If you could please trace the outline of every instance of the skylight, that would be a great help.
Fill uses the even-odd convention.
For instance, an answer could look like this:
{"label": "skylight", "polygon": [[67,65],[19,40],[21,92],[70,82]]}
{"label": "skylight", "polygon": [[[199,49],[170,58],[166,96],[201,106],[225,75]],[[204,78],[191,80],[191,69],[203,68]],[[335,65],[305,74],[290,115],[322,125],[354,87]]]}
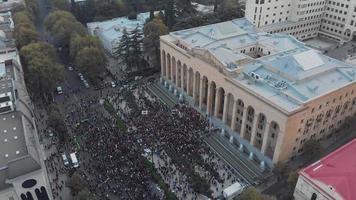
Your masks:
{"label": "skylight", "polygon": [[310,51],[305,51],[301,53],[297,54],[293,56],[294,58],[300,65],[303,69],[305,71],[307,71],[320,66],[324,64],[323,60],[320,57],[318,53],[317,53],[313,50],[308,50]]}

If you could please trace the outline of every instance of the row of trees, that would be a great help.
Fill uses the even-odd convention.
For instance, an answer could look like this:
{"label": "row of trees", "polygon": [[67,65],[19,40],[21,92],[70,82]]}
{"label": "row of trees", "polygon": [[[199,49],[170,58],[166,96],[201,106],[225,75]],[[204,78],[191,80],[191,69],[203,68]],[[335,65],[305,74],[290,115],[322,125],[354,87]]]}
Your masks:
{"label": "row of trees", "polygon": [[51,102],[52,98],[53,91],[57,84],[63,80],[63,65],[59,64],[57,60],[55,49],[51,45],[47,43],[37,42],[33,42],[21,48],[20,53],[25,70],[25,74],[26,82],[29,88],[34,99],[43,99],[47,102]]}
{"label": "row of trees", "polygon": [[261,193],[256,190],[257,189],[253,187],[249,187],[242,193],[240,197],[234,199],[239,200],[276,200],[276,198],[271,196],[261,194]]}
{"label": "row of trees", "polygon": [[95,37],[88,35],[88,34],[85,28],[70,12],[62,10],[54,10],[46,17],[45,22],[45,26],[52,38],[56,46],[62,51],[66,58],[69,56],[71,62],[75,63],[76,67],[89,77],[92,81],[96,81],[104,71],[107,60],[106,59],[103,48],[100,41]]}
{"label": "row of trees", "polygon": [[38,33],[34,24],[34,21],[35,17],[27,10],[23,8],[14,13],[13,18],[15,24],[14,31],[14,37],[16,42],[16,46],[20,49],[28,44],[32,42],[37,42],[38,40]]}
{"label": "row of trees", "polygon": [[63,68],[57,61],[56,53],[53,47],[46,43],[39,42],[39,35],[36,29],[35,24],[37,19],[38,9],[37,1],[33,0],[26,0],[26,7],[20,6],[14,9],[13,14],[13,18],[15,26],[13,33],[17,48],[20,50],[20,54],[24,70],[24,76],[30,93],[33,99],[42,100],[45,102],[49,102],[52,98],[52,93],[57,83],[62,80]]}

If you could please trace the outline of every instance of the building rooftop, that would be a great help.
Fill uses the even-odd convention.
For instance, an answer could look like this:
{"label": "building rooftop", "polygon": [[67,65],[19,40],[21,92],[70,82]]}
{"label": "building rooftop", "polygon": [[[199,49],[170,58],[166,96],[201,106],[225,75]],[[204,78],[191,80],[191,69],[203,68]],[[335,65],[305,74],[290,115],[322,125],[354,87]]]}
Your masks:
{"label": "building rooftop", "polygon": [[33,142],[34,133],[32,118],[29,114],[32,111],[28,111],[29,105],[23,105],[29,101],[27,93],[24,90],[25,86],[23,81],[21,65],[19,63],[19,57],[16,49],[2,49],[0,52],[0,191],[10,186],[6,183],[6,179],[11,179],[28,173],[41,168],[38,162],[38,155]]}
{"label": "building rooftop", "polygon": [[321,184],[327,194],[336,195],[336,194],[341,195],[342,199],[347,200],[356,200],[356,192],[355,188],[356,184],[356,156],[354,156],[356,153],[356,139],[355,139],[313,164],[299,172],[299,174],[307,179],[313,183],[318,185]]}
{"label": "building rooftop", "polygon": [[[227,75],[240,86],[249,89],[250,91],[272,103],[286,112],[292,112],[302,107],[302,105],[322,95],[336,90],[350,84],[355,83],[356,77],[356,70],[355,66],[341,62],[335,59],[328,57],[317,51],[306,46],[292,36],[279,34],[269,34],[257,29],[246,19],[241,18],[234,20],[210,25],[174,32],[162,37],[162,39],[173,43],[179,46],[179,44],[185,46],[188,53],[194,56],[199,55],[199,58],[204,59],[209,63],[213,63],[224,70]],[[208,58],[207,53],[215,59]]]}
{"label": "building rooftop", "polygon": [[[146,13],[142,13],[138,14],[136,19],[133,20],[126,17],[122,17],[116,18],[109,20],[97,22],[92,22],[87,24],[88,29],[91,35],[95,35],[99,37],[102,41],[103,45],[106,49],[111,49],[114,45],[118,44],[123,34],[123,31],[126,29],[127,32],[130,32],[137,28],[142,29],[143,29],[144,24],[149,17],[151,13],[147,12]],[[154,13],[157,14],[158,12]]]}

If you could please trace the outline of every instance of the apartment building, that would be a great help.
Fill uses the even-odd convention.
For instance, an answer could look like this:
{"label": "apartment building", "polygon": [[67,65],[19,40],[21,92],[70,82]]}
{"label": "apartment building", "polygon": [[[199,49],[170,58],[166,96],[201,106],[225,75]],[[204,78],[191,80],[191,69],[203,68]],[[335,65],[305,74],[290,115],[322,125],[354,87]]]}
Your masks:
{"label": "apartment building", "polygon": [[280,161],[286,161],[303,152],[303,145],[310,139],[322,140],[328,138],[349,118],[355,115],[356,107],[356,67],[347,64],[326,56],[306,46],[301,42],[288,35],[266,33],[257,28],[246,19],[242,18],[234,20],[170,33],[160,38],[161,54],[161,83],[174,94],[196,106],[203,112],[210,116],[220,120],[226,127],[225,135],[229,137],[231,142],[248,154],[250,158],[266,163],[271,166]]}
{"label": "apartment building", "polygon": [[320,35],[337,41],[341,43],[352,40],[356,32],[356,1],[348,0],[248,0],[246,5],[245,16],[251,23],[265,31],[271,33],[284,33],[292,35],[300,40],[306,40]]}
{"label": "apartment building", "polygon": [[15,46],[14,40],[12,37],[13,24],[11,18],[11,13],[0,13],[0,200],[49,200],[53,199],[44,161],[44,154],[39,143],[37,128],[34,116],[32,103],[27,92],[23,75],[23,71],[18,52]]}

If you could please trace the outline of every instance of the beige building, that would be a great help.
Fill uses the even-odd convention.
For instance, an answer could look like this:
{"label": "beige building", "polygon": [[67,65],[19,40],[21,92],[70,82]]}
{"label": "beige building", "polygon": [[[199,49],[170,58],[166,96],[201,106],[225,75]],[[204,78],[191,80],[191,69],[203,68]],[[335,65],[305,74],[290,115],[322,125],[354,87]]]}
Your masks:
{"label": "beige building", "polygon": [[245,17],[256,26],[269,33],[283,33],[292,35],[300,40],[304,40],[313,38],[319,35],[342,43],[355,39],[356,33],[356,1],[352,0],[247,0],[245,12]]}
{"label": "beige building", "polygon": [[279,161],[286,161],[299,154],[303,151],[303,143],[312,138],[319,140],[325,139],[341,126],[345,119],[355,114],[356,96],[356,68],[344,63],[328,57],[307,47],[293,37],[287,35],[269,34],[256,29],[249,21],[244,18],[171,33],[161,37],[161,83],[181,98],[193,103],[209,115],[215,117],[225,124],[225,132],[229,134],[230,140],[238,145],[254,159],[270,165]]}

